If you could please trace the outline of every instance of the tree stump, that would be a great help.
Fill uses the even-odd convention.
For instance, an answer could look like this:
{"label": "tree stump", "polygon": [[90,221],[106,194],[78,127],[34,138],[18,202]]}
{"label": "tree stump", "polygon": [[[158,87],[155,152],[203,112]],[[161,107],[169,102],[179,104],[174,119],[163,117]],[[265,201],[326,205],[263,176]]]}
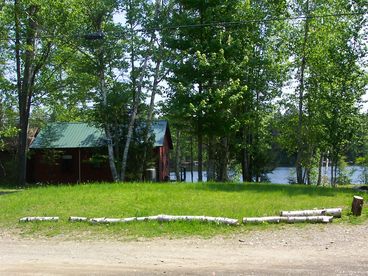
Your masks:
{"label": "tree stump", "polygon": [[362,211],[364,201],[363,197],[358,196],[354,196],[353,198],[352,207],[352,211],[353,215],[358,216],[360,216]]}

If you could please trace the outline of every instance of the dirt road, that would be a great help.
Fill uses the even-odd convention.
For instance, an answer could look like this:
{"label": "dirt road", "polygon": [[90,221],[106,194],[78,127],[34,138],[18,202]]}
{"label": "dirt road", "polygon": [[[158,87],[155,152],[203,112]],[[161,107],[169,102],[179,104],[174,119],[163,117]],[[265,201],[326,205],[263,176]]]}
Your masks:
{"label": "dirt road", "polygon": [[368,223],[356,226],[348,225],[311,225],[302,228],[288,225],[283,229],[258,231],[226,237],[219,237],[208,239],[193,238],[172,240],[166,239],[145,240],[124,242],[104,241],[68,241],[59,238],[28,240],[20,239],[0,231],[0,275],[150,275],[154,274],[158,275],[368,275]]}

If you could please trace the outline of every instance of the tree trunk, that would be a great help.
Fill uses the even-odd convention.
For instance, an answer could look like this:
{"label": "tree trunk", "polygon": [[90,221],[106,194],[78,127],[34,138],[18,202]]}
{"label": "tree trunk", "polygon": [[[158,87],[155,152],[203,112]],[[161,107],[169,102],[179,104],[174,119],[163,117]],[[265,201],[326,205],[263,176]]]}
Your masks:
{"label": "tree trunk", "polygon": [[247,149],[247,138],[246,131],[247,130],[243,129],[243,143],[242,156],[241,161],[242,159],[242,172],[243,182],[251,182],[252,180],[252,176],[250,171],[250,167],[249,156]]}
{"label": "tree trunk", "polygon": [[[159,78],[160,74],[161,63],[161,59],[159,59],[156,63],[152,88],[150,100],[150,103],[147,116],[145,129],[144,138],[144,143],[143,156],[141,166],[141,178],[142,180],[144,175],[146,168],[147,170],[147,161],[148,145],[147,145],[149,137],[153,119],[153,115],[155,103],[155,98],[160,80]],[[162,47],[160,47],[161,51]]]}
{"label": "tree trunk", "polygon": [[18,102],[19,106],[19,130],[20,128],[18,146],[18,159],[19,175],[18,184],[23,187],[26,182],[26,177],[27,159],[26,155],[27,149],[28,121],[29,122],[30,109],[34,83],[34,76],[36,72],[34,64],[35,60],[35,40],[37,27],[37,23],[33,17],[37,12],[37,7],[33,5],[30,6],[27,12],[28,16],[28,27],[26,33],[26,46],[24,63],[23,74],[22,78],[20,48],[20,33],[19,12],[18,1],[14,0],[15,15],[16,49],[15,49],[17,73]]}
{"label": "tree trunk", "polygon": [[7,176],[5,167],[4,166],[1,160],[0,161],[0,166],[2,173],[1,177],[2,176],[5,177]]}
{"label": "tree trunk", "polygon": [[175,171],[176,179],[177,181],[181,181],[180,172],[180,145],[181,133],[179,129],[177,129],[176,132],[176,137],[175,160]]}
{"label": "tree trunk", "polygon": [[198,132],[198,182],[202,182],[203,180],[203,137],[201,132],[202,131]]}
{"label": "tree trunk", "polygon": [[193,170],[194,172],[193,165],[194,158],[193,149],[193,138],[191,135],[191,139],[190,144],[191,142],[190,149],[190,163],[191,179],[192,184],[194,181],[194,174]]}
{"label": "tree trunk", "polygon": [[330,182],[331,186],[334,186],[335,179],[334,178],[334,162],[333,158],[331,158],[331,162],[330,169],[331,167],[330,178]]}
{"label": "tree trunk", "polygon": [[223,137],[222,139],[221,137],[221,149],[218,151],[222,154],[219,157],[219,169],[218,176],[217,180],[223,182],[229,181],[228,180],[228,158],[229,154],[228,147],[228,141],[227,137]]}
{"label": "tree trunk", "polygon": [[299,102],[298,107],[298,117],[297,140],[297,153],[296,166],[297,184],[304,184],[303,173],[303,165],[302,163],[304,147],[303,145],[304,143],[302,135],[303,135],[303,113],[304,91],[305,87],[304,80],[304,75],[306,64],[306,48],[309,29],[309,0],[307,0],[306,4],[307,8],[306,13],[306,19],[304,31],[304,37],[302,47],[302,56],[300,72],[300,83],[298,99]]}
{"label": "tree trunk", "polygon": [[320,186],[321,184],[322,174],[323,158],[323,154],[321,153],[320,155],[318,167],[318,171],[317,186]]}
{"label": "tree trunk", "polygon": [[[108,105],[107,100],[108,91],[107,91],[105,79],[105,66],[104,51],[104,47],[102,43],[99,48],[97,53],[98,67],[98,71],[99,85],[100,91],[102,98],[102,103],[105,109]],[[112,136],[109,122],[105,122],[104,130],[107,141],[108,157],[109,165],[112,178],[114,182],[118,182],[119,177],[116,166],[115,159],[115,154],[116,148],[114,151],[114,140]],[[102,17],[101,20],[97,20],[99,23],[98,28],[98,32],[102,33]]]}
{"label": "tree trunk", "polygon": [[[147,54],[143,61],[143,64],[140,69],[140,75],[138,81],[135,75],[136,74],[135,69],[136,56],[134,46],[134,41],[133,36],[135,32],[134,28],[134,24],[131,20],[129,23],[130,27],[130,32],[132,36],[130,48],[131,54],[131,59],[130,59],[132,70],[131,74],[132,78],[133,102],[132,111],[128,127],[128,130],[124,147],[121,165],[120,181],[125,181],[128,156],[130,145],[132,139],[134,127],[136,119],[138,112],[138,107],[141,100],[141,96],[143,88],[144,74],[146,72],[148,65],[148,61],[150,56]],[[150,35],[150,41],[148,45],[148,48],[152,49],[155,39],[155,35],[154,30]],[[129,5],[132,5],[131,1]],[[158,0],[156,3],[159,4]]]}
{"label": "tree trunk", "polygon": [[106,125],[105,128],[105,133],[107,141],[109,165],[112,176],[114,182],[118,182],[119,180],[118,172],[117,171],[115,161],[114,152],[114,148],[112,136],[109,127],[109,125]]}
{"label": "tree trunk", "polygon": [[207,181],[214,181],[215,179],[215,162],[214,143],[214,139],[212,135],[208,140],[207,157],[208,157],[207,164]]}

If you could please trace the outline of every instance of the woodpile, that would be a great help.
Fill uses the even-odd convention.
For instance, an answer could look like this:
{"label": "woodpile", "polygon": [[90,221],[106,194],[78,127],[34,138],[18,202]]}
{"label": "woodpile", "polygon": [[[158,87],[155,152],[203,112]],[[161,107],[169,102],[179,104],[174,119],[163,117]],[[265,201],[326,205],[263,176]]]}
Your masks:
{"label": "woodpile", "polygon": [[254,223],[265,223],[263,222],[272,223],[278,223],[283,222],[290,223],[303,222],[326,223],[331,223],[334,218],[340,218],[342,213],[342,208],[328,208],[324,209],[303,210],[287,211],[281,211],[279,216],[254,217],[248,217],[243,218],[243,224]]}

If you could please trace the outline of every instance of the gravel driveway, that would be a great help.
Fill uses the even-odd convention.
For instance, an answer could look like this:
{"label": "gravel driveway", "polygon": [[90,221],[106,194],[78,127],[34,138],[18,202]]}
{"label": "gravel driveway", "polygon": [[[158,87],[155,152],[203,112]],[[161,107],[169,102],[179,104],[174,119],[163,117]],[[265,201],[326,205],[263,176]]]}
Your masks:
{"label": "gravel driveway", "polygon": [[368,275],[368,222],[361,225],[332,224],[328,225],[310,225],[303,227],[285,225],[282,229],[253,231],[228,237],[216,237],[209,239],[192,238],[169,240],[171,239],[157,239],[122,242],[106,241],[72,241],[59,238],[45,239],[22,239],[0,231],[0,275],[158,275]]}

